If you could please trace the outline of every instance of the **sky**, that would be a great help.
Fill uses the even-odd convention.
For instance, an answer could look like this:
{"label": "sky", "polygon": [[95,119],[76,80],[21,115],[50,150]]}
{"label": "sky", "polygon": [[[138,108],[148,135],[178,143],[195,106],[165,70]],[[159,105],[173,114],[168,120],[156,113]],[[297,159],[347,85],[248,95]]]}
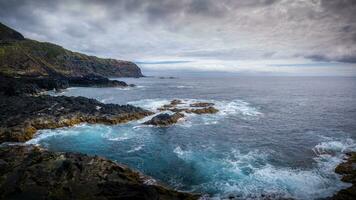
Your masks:
{"label": "sky", "polygon": [[248,74],[331,75],[354,76],[356,72],[356,0],[75,0],[0,0],[0,21],[5,24],[19,31],[28,38],[55,43],[71,50],[96,56],[135,61],[143,70],[162,71],[200,71]]}

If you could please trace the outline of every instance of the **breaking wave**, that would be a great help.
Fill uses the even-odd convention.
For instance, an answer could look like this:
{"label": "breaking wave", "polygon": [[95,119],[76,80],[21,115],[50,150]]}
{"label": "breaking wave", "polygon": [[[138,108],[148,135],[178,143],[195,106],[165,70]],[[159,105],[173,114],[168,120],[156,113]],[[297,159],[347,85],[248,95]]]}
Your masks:
{"label": "breaking wave", "polygon": [[275,199],[282,198],[305,199],[313,199],[324,198],[332,196],[335,192],[350,185],[340,181],[340,177],[334,172],[335,167],[342,161],[345,152],[356,150],[355,143],[351,138],[344,140],[334,140],[322,142],[312,149],[315,153],[315,166],[309,169],[298,169],[286,167],[276,167],[268,161],[269,154],[259,151],[251,151],[247,153],[243,153],[233,148],[231,152],[219,159],[213,157],[211,152],[194,152],[190,150],[184,150],[178,146],[173,151],[178,157],[186,162],[193,163],[197,166],[203,166],[199,170],[210,180],[194,187],[194,191],[214,191],[218,194],[210,198],[213,199],[227,199],[231,198],[238,199]]}

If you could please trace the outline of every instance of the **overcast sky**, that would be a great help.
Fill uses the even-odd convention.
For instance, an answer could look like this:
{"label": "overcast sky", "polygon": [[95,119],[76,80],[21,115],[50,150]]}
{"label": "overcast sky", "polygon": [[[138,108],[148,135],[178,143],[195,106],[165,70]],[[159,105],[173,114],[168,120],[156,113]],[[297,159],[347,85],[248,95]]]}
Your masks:
{"label": "overcast sky", "polygon": [[185,70],[222,71],[246,73],[293,73],[317,75],[356,75],[356,0],[116,0],[51,0],[0,0],[0,21],[16,29],[29,38],[56,43],[72,50],[97,56],[136,61],[142,67],[146,70],[163,70],[178,69]]}

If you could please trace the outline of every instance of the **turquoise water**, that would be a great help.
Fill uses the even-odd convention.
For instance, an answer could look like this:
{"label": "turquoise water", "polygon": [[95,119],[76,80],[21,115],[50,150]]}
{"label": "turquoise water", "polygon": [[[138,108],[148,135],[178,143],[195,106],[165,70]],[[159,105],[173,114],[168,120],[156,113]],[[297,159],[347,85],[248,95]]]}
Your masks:
{"label": "turquoise water", "polygon": [[139,86],[132,88],[71,88],[58,95],[83,96],[94,98],[105,103],[133,104],[157,112],[157,108],[173,99],[181,99],[187,105],[193,102],[202,101],[213,102],[220,111],[212,115],[198,115],[190,114],[173,126],[162,128],[141,125],[148,118],[126,124],[111,126],[82,124],[74,127],[52,130],[43,130],[29,143],[38,144],[56,151],[72,151],[100,155],[128,165],[176,189],[206,194],[213,199],[222,199],[234,197],[238,199],[263,199],[266,195],[273,198],[290,197],[298,199],[315,199],[329,196],[348,185],[339,181],[339,177],[333,172],[336,165],[341,162],[344,152],[356,149],[356,79],[339,77],[183,77],[176,79],[161,79],[152,77],[137,79],[119,79]]}

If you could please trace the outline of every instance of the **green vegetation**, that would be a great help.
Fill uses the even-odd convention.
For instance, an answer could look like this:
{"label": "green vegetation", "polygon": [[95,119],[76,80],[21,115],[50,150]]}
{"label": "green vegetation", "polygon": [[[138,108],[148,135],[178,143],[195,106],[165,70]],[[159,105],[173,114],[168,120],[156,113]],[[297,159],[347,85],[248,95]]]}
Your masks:
{"label": "green vegetation", "polygon": [[126,61],[122,61],[111,59],[103,59],[67,50],[60,46],[46,42],[39,42],[34,40],[26,39],[19,33],[11,29],[0,23],[0,74],[4,74],[12,76],[81,76],[90,74],[94,74],[108,77],[112,76],[117,77],[138,77],[142,76],[140,69],[134,63]]}

